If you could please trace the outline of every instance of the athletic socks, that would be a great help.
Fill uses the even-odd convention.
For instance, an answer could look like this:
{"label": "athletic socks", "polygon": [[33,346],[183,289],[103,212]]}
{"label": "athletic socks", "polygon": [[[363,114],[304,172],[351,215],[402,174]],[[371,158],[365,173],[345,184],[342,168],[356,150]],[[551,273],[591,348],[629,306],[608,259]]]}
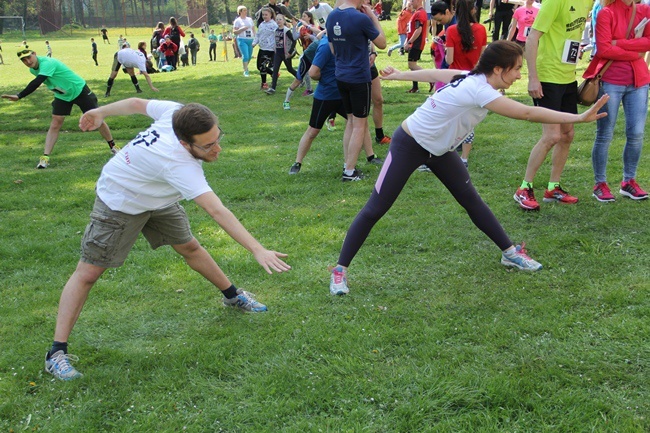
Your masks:
{"label": "athletic socks", "polygon": [[237,295],[237,288],[233,285],[235,284],[231,284],[231,286],[227,288],[228,289],[222,291],[223,295],[228,299],[232,299],[236,297]]}
{"label": "athletic socks", "polygon": [[551,191],[560,186],[560,182],[549,182],[548,185],[547,189],[550,191]]}
{"label": "athletic socks", "polygon": [[381,140],[383,139],[385,135],[383,130],[383,126],[382,128],[375,128],[375,136],[377,140]]}
{"label": "athletic socks", "polygon": [[520,188],[521,189],[531,189],[533,188],[533,184],[532,182],[528,182],[524,180],[521,185]]}
{"label": "athletic socks", "polygon": [[285,102],[289,102],[292,95],[294,91],[289,87],[287,90],[284,103]]}
{"label": "athletic socks", "polygon": [[63,342],[53,341],[52,347],[50,351],[48,353],[48,360],[51,356],[51,355],[55,353],[60,350],[67,354],[68,348],[68,344],[67,342]]}

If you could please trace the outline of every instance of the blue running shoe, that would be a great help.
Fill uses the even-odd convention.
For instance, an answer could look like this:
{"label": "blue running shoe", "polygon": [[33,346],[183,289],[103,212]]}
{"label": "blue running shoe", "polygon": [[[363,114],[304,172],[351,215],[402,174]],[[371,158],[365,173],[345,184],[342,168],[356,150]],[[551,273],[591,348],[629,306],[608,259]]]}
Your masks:
{"label": "blue running shoe", "polygon": [[542,265],[528,256],[523,244],[515,246],[515,249],[502,253],[501,263],[505,266],[512,267],[525,271],[537,271],[542,269]]}
{"label": "blue running shoe", "polygon": [[349,289],[347,285],[347,271],[343,267],[339,265],[331,269],[330,294],[335,295],[344,295],[349,293]]}
{"label": "blue running shoe", "polygon": [[83,375],[70,364],[70,361],[78,361],[78,357],[73,355],[64,353],[62,350],[58,350],[48,359],[46,352],[45,367],[45,371],[51,374],[58,379],[66,381],[82,377]]}
{"label": "blue running shoe", "polygon": [[230,299],[224,299],[222,303],[226,306],[235,307],[239,308],[244,311],[251,312],[267,312],[267,307],[256,300],[251,293],[238,289],[237,291],[238,295],[234,298]]}

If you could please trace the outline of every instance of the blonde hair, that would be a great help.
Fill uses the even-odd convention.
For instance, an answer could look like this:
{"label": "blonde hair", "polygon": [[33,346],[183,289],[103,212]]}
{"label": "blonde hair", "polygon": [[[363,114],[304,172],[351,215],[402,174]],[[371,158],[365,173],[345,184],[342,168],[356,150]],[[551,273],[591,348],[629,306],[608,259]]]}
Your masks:
{"label": "blonde hair", "polygon": [[237,15],[240,15],[242,10],[247,10],[247,7],[245,5],[241,5],[237,7]]}
{"label": "blonde hair", "polygon": [[275,12],[272,8],[268,7],[264,6],[266,7],[262,7],[261,12],[261,13],[265,12],[265,11],[270,13],[272,21],[273,20],[275,19]]}

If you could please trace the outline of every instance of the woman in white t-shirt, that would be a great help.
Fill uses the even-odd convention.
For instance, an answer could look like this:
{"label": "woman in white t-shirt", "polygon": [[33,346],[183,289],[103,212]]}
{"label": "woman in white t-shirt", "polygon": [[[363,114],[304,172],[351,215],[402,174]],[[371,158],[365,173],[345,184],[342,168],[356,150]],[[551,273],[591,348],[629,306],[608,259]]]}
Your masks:
{"label": "woman in white t-shirt", "polygon": [[420,165],[425,164],[465,209],[475,225],[487,235],[502,251],[501,264],[532,272],[543,266],[527,256],[523,247],[512,243],[490,209],[482,200],[472,184],[468,172],[455,149],[487,115],[488,110],[511,118],[549,124],[590,122],[602,117],[597,111],[608,101],[606,95],[582,115],[562,113],[539,107],[528,106],[506,98],[499,91],[509,88],[521,75],[523,49],[514,42],[498,41],[487,46],[475,68],[466,75],[457,70],[425,70],[401,72],[389,67],[382,71],[382,79],[427,82],[452,81],[427,99],[394,133],[389,151],[370,198],[349,228],[336,266],[331,271],[330,294],[339,295],[348,293],[347,280],[347,268],[376,223],[391,207],[411,175]]}
{"label": "woman in white t-shirt", "polygon": [[251,18],[247,16],[247,10],[246,6],[240,5],[237,9],[238,18],[236,18],[233,24],[233,31],[236,36],[237,45],[242,55],[244,74],[245,78],[249,76],[248,65],[252,56],[253,42],[255,35],[254,22]]}

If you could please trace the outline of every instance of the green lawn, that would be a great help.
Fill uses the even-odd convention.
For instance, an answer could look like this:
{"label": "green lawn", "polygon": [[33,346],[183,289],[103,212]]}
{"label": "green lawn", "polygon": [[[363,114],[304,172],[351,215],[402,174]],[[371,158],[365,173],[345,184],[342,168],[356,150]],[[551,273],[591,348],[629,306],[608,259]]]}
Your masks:
{"label": "green lawn", "polygon": [[[531,255],[545,266],[535,275],[511,271],[499,265],[500,252],[474,225],[432,174],[416,172],[393,208],[376,226],[349,271],[350,296],[336,298],[329,296],[327,266],[335,264],[347,228],[369,195],[379,168],[359,163],[370,179],[350,184],[340,183],[342,120],[336,132],[321,131],[298,176],[286,175],[309,117],[311,98],[294,95],[290,112],[282,109],[283,96],[291,77],[283,70],[276,96],[260,93],[258,74],[244,79],[240,61],[232,59],[209,64],[206,41],[202,40],[198,66],[153,76],[156,95],[143,83],[144,97],[206,103],[218,116],[226,136],[219,161],[205,166],[206,178],[223,201],[266,247],[288,253],[291,272],[269,276],[193,202],[184,203],[195,235],[237,285],[251,291],[270,308],[267,314],[244,314],[221,307],[221,295],[167,247],[153,252],[141,238],[122,268],[108,271],[94,288],[70,340],[70,351],[81,358],[75,365],[86,375],[79,381],[60,382],[43,372],[43,356],[51,343],[60,291],[77,264],[80,239],[92,206],[96,178],[111,155],[99,134],[79,132],[77,109],[65,124],[48,170],[35,170],[50,120],[52,95],[44,87],[19,102],[0,101],[0,278],[0,342],[0,431],[42,431],[404,432],[650,432],[650,263],[648,203],[617,198],[615,203],[603,204],[590,197],[593,180],[590,157],[595,125],[579,125],[562,181],[581,201],[574,207],[544,204],[538,213],[522,213],[511,197],[523,177],[529,152],[541,134],[541,126],[491,115],[478,127],[469,166],[474,183],[514,241],[525,241]],[[75,33],[72,38],[48,35],[55,56],[81,75],[98,95],[103,95],[114,51],[93,33]],[[427,93],[407,94],[409,83],[384,82],[385,130],[390,134],[425,98]],[[32,79],[13,53],[20,40],[3,37],[0,94],[16,94]],[[117,143],[123,146],[150,122],[144,116],[108,119]],[[624,136],[622,112],[610,152],[609,177],[613,188],[620,182]],[[102,104],[136,95],[128,77],[119,73],[110,98],[99,97]],[[650,189],[650,159],[646,151],[639,166],[638,182]],[[507,95],[529,105],[525,76]],[[406,58],[381,54],[377,63],[406,69]],[[149,30],[127,29],[128,41],[149,40]],[[95,67],[90,56],[90,36],[98,39],[100,67]],[[549,176],[548,160],[537,176],[538,195]],[[44,38],[30,38],[30,45],[44,55]],[[385,22],[390,41],[397,40],[393,22]],[[380,157],[386,156],[386,146],[374,145]],[[123,29],[109,29],[113,41]],[[421,65],[432,67],[427,54]]]}

